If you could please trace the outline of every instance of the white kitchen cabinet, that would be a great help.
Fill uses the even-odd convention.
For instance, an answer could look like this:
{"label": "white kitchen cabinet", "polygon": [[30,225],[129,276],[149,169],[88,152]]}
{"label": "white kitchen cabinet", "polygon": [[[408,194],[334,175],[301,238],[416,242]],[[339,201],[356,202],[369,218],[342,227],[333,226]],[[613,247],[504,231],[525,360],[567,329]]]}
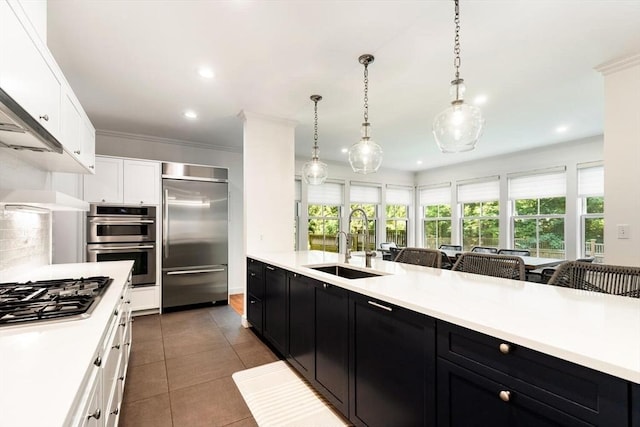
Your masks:
{"label": "white kitchen cabinet", "polygon": [[134,287],[131,293],[131,310],[134,311],[150,310],[159,308],[160,287],[157,285],[154,286]]}
{"label": "white kitchen cabinet", "polygon": [[155,204],[159,204],[160,184],[160,167],[158,162],[141,161],[133,160],[124,160],[124,203]]}
{"label": "white kitchen cabinet", "polygon": [[83,177],[84,189],[83,187],[84,200],[88,202],[109,203],[123,203],[123,159],[96,156],[95,163],[95,175],[87,175]]}
{"label": "white kitchen cabinet", "polygon": [[31,23],[21,22],[16,13],[25,13],[21,10],[15,12],[13,8],[22,8],[16,3],[10,4],[4,1],[0,1],[0,50],[2,57],[0,61],[0,87],[15,100],[48,130],[51,134],[60,139],[60,126],[61,84],[54,69],[51,68],[46,58],[41,53],[37,44],[41,43],[34,31],[29,32],[25,26]]}
{"label": "white kitchen cabinet", "polygon": [[96,156],[95,175],[84,175],[84,199],[89,202],[104,203],[158,205],[160,201],[160,162],[146,161]]}

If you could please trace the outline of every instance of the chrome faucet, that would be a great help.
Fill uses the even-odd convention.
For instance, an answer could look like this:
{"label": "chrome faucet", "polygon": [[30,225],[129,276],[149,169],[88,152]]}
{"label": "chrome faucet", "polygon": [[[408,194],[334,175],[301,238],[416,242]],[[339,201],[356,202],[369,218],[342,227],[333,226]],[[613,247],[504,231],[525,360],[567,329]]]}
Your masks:
{"label": "chrome faucet", "polygon": [[338,247],[339,251],[340,234],[344,234],[345,236],[345,248],[344,263],[348,263],[350,258],[351,258],[351,236],[347,233],[343,231],[339,231],[336,236],[336,244]]}
{"label": "chrome faucet", "polygon": [[357,212],[361,212],[364,219],[364,241],[365,259],[365,263],[366,267],[371,267],[371,258],[375,256],[377,252],[368,250],[367,248],[369,245],[368,220],[366,213],[362,208],[356,208],[351,211],[348,221],[347,226],[349,229],[353,215]]}

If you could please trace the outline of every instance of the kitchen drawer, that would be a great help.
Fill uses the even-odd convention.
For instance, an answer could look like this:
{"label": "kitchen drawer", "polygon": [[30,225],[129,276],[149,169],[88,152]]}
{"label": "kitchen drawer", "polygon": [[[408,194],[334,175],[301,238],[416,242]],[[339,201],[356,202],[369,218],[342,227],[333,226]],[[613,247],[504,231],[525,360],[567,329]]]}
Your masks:
{"label": "kitchen drawer", "polygon": [[438,356],[448,360],[508,386],[516,388],[525,393],[574,414],[578,414],[589,420],[601,420],[597,424],[604,420],[620,418],[620,414],[627,414],[629,410],[628,384],[621,379],[544,354],[509,342],[444,322],[439,322],[437,328],[437,348]]}
{"label": "kitchen drawer", "polygon": [[249,258],[247,258],[247,271],[250,273],[254,273],[256,276],[263,277],[264,265],[262,262]]}
{"label": "kitchen drawer", "polygon": [[263,331],[263,304],[262,300],[249,293],[247,300],[247,319],[259,334],[262,335]]}

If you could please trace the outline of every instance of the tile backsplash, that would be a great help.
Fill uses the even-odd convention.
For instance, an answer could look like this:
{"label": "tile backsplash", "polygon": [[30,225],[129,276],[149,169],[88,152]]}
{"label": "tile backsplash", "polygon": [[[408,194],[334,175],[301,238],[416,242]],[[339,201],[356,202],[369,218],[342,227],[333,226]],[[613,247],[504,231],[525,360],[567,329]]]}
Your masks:
{"label": "tile backsplash", "polygon": [[51,213],[37,213],[18,211],[6,211],[0,207],[0,272],[16,268],[33,267],[51,264]]}

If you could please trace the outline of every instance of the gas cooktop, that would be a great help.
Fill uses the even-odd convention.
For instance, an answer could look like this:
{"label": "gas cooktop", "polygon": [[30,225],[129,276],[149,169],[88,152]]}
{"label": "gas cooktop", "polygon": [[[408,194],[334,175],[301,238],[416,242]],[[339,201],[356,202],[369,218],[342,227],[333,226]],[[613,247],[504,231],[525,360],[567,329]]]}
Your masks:
{"label": "gas cooktop", "polygon": [[113,279],[103,276],[85,278],[52,280],[18,283],[0,283],[0,326],[14,325],[41,321],[64,320],[71,320],[88,317]]}

